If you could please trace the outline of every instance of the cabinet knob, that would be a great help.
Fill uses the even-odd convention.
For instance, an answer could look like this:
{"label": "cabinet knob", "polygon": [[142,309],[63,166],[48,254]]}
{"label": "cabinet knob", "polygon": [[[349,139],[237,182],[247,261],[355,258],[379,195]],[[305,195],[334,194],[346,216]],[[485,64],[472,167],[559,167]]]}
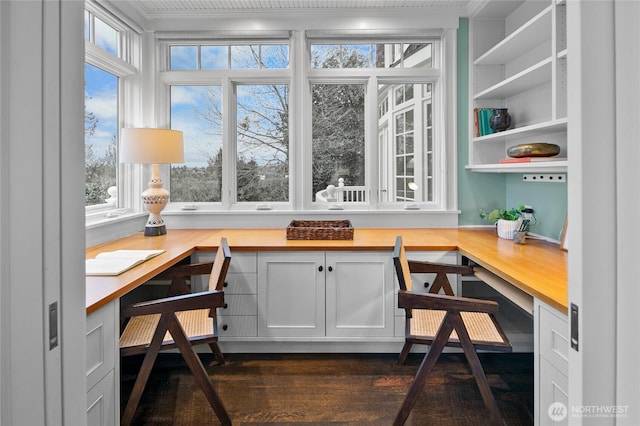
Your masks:
{"label": "cabinet knob", "polygon": [[321,272],[323,271],[323,266],[321,266],[323,265],[319,266],[318,270]]}
{"label": "cabinet knob", "polygon": [[228,282],[225,281],[223,284],[223,287],[228,287]]}
{"label": "cabinet knob", "polygon": [[425,282],[424,284],[424,288],[428,288],[430,285],[430,283],[429,282]]}
{"label": "cabinet knob", "polygon": [[333,270],[332,266],[329,266],[328,269],[329,272],[332,272]]}
{"label": "cabinet knob", "polygon": [[226,302],[223,306],[223,309],[227,309],[228,308],[228,304]]}
{"label": "cabinet knob", "polygon": [[228,325],[224,324],[222,327],[222,328],[225,332],[228,328]]}

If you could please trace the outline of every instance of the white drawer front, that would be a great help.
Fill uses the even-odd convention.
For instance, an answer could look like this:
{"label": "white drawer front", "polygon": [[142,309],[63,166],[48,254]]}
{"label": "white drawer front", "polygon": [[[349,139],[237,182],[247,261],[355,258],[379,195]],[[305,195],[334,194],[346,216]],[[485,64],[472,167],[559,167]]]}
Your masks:
{"label": "white drawer front", "polygon": [[218,333],[220,338],[229,337],[257,337],[257,316],[231,316],[219,314],[218,317]]}
{"label": "white drawer front", "polygon": [[225,292],[225,300],[226,308],[218,308],[217,312],[218,315],[233,316],[246,315],[253,316],[257,316],[257,295],[240,295],[226,294]]}
{"label": "white drawer front", "polygon": [[568,352],[569,348],[568,329],[567,317],[540,304],[539,312],[540,328],[540,355],[546,359],[563,374],[567,375],[568,371]]}
{"label": "white drawer front", "polygon": [[[254,252],[235,252],[231,249],[231,260],[228,273],[244,273],[251,272],[253,273],[257,272],[257,254]],[[215,258],[216,252],[197,252],[194,254],[195,262],[204,262],[213,261]]]}
{"label": "white drawer front", "polygon": [[115,368],[115,353],[118,346],[115,332],[116,324],[116,302],[112,302],[87,316],[86,331],[87,366],[86,370],[87,384],[87,389],[91,389],[94,386],[106,375]]}
{"label": "white drawer front", "polygon": [[257,294],[257,273],[228,273],[226,277],[224,290],[225,294]]}

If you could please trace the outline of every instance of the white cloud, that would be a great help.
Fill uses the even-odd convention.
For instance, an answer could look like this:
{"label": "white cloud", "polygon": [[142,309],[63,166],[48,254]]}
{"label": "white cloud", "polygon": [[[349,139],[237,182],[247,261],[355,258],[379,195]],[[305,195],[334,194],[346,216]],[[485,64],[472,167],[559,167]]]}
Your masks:
{"label": "white cloud", "polygon": [[94,113],[99,121],[103,122],[109,120],[113,120],[117,119],[117,95],[111,91],[106,93],[98,93],[89,98],[85,98],[86,111]]}

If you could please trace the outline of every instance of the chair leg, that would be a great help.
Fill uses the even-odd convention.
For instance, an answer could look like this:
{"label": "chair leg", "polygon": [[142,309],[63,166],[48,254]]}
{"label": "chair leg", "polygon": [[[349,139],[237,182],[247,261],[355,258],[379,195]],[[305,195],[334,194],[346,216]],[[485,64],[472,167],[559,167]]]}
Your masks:
{"label": "chair leg", "polygon": [[225,360],[223,355],[217,342],[210,342],[209,345],[217,361],[218,365],[225,365]]}
{"label": "chair leg", "polygon": [[423,360],[410,387],[406,397],[399,411],[393,424],[395,426],[403,426],[416,403],[419,396],[427,381],[427,379],[432,369],[449,339],[453,327],[451,323],[448,319],[450,315],[446,315],[434,340],[433,341],[427,354]]}
{"label": "chair leg", "polygon": [[408,355],[409,354],[413,344],[410,340],[405,340],[405,342],[399,357],[399,364],[404,364]]}
{"label": "chair leg", "polygon": [[129,399],[122,415],[121,422],[121,426],[127,426],[131,424],[147,382],[158,354],[165,334],[168,328],[168,319],[164,314],[160,319],[152,340],[144,358],[140,369],[130,395]]}
{"label": "chair leg", "polygon": [[174,314],[173,315],[175,320],[169,324],[169,330],[186,363],[194,376],[196,380],[206,397],[209,403],[219,419],[224,426],[230,426],[232,422],[222,402],[217,394],[209,377],[200,359],[195,353],[192,346]]}
{"label": "chair leg", "polygon": [[456,329],[460,342],[476,381],[485,404],[489,410],[490,414],[491,423],[497,426],[503,426],[504,424],[491,389],[479,359],[478,355],[471,341],[460,314],[456,312],[452,319]]}

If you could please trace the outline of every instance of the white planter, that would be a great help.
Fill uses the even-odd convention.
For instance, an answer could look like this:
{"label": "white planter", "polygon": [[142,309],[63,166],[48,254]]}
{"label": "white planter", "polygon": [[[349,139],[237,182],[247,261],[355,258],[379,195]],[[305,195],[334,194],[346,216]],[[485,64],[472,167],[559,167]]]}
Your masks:
{"label": "white planter", "polygon": [[512,221],[500,219],[496,222],[496,227],[498,235],[501,238],[511,240],[513,239],[514,232],[518,230],[522,222],[522,218],[517,219],[519,220]]}

